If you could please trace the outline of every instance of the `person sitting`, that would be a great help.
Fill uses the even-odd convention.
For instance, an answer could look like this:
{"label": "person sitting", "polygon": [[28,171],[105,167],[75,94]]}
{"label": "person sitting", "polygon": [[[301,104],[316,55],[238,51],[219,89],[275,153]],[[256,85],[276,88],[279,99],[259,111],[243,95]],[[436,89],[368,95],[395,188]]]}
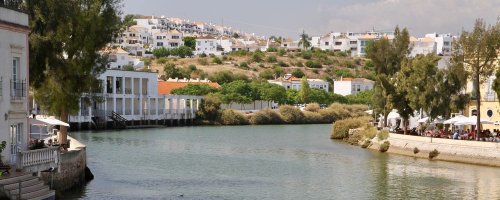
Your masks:
{"label": "person sitting", "polygon": [[454,135],[453,133],[453,139],[459,139],[459,135],[458,131],[455,131]]}

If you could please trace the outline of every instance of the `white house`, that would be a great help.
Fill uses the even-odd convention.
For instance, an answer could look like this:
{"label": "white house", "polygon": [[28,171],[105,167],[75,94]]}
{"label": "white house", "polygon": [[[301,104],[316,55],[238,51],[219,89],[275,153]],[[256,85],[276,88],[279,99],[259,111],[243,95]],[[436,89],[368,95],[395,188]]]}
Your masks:
{"label": "white house", "polygon": [[107,66],[107,69],[122,69],[126,66],[131,66],[135,68],[133,69],[136,69],[144,67],[144,62],[137,58],[130,56],[128,52],[119,47],[114,48],[108,47],[100,52],[101,54],[105,54],[109,57],[109,62]]}
{"label": "white house", "polygon": [[429,34],[426,34],[425,37],[428,37],[433,39],[436,44],[436,54],[442,56],[450,56],[452,52],[452,45],[454,37],[450,34],[442,34],[433,33]]}
{"label": "white house", "polygon": [[415,57],[415,56],[420,54],[425,55],[431,53],[436,53],[437,47],[436,48],[436,44],[433,39],[433,38],[428,37],[420,38],[410,37],[411,49],[410,56]]}
{"label": "white house", "polygon": [[170,31],[165,31],[157,32],[153,34],[153,38],[152,47],[155,48],[164,47],[169,49],[172,48],[176,48],[181,46],[184,45],[183,38],[183,34],[180,32],[176,30],[172,30]]}
{"label": "white house", "polygon": [[194,53],[194,54],[198,55],[203,53],[209,55],[211,54],[216,55],[221,55],[222,52],[217,50],[218,43],[216,38],[211,36],[204,36],[196,38],[196,47]]}
{"label": "white house", "polygon": [[29,132],[28,126],[29,122],[28,117],[29,112],[27,95],[28,91],[29,74],[28,71],[29,53],[28,38],[30,31],[28,24],[28,15],[24,13],[1,7],[0,8],[0,102],[0,141],[5,141],[7,145],[2,153],[2,163],[7,164],[16,165],[17,152],[27,150],[29,138],[28,132]]}
{"label": "white house", "polygon": [[[280,85],[286,89],[292,89],[299,90],[302,86],[301,79],[293,76],[290,74],[288,74],[283,77],[276,80],[268,80],[269,83],[271,83]],[[329,88],[329,83],[326,81],[319,79],[307,79],[310,88],[325,90],[327,93]]]}
{"label": "white house", "polygon": [[288,50],[292,50],[292,51],[300,49],[299,44],[298,46],[299,42],[300,41],[296,41],[290,38],[286,38],[288,39],[283,39],[281,44],[281,48],[287,49]]}
{"label": "white house", "polygon": [[335,94],[339,94],[344,96],[349,95],[353,95],[359,92],[365,91],[373,89],[374,83],[375,82],[364,78],[342,78],[338,81],[334,81],[334,92]]}
{"label": "white house", "polygon": [[122,126],[151,124],[153,120],[155,124],[165,124],[165,120],[193,119],[199,104],[200,96],[176,95],[163,95],[159,93],[158,84],[158,74],[151,72],[129,71],[107,69],[102,75],[98,76],[102,83],[102,90],[100,93],[103,98],[103,102],[93,102],[89,105],[81,104],[79,113],[70,117],[69,121],[72,126],[79,126],[84,124],[98,128],[105,128],[112,122]]}

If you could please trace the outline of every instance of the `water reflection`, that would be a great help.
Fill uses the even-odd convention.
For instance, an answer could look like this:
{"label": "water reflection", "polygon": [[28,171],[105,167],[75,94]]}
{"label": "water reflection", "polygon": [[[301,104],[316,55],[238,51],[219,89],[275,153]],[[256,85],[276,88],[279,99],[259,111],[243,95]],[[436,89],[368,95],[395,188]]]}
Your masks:
{"label": "water reflection", "polygon": [[431,161],[374,152],[337,142],[333,142],[328,139],[330,125],[300,125],[298,126],[254,126],[232,127],[192,127],[89,133],[73,133],[74,137],[88,145],[88,164],[97,177],[79,192],[67,192],[72,198],[93,199],[157,199],[161,198],[176,199],[182,194],[182,199],[410,199],[500,199],[500,169],[452,163]]}

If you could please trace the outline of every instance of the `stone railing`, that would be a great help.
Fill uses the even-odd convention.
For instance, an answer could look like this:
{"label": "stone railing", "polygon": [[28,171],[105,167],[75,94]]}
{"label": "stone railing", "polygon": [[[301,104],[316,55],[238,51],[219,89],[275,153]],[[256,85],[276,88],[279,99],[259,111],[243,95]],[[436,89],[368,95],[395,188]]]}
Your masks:
{"label": "stone railing", "polygon": [[52,165],[56,166],[58,163],[60,159],[60,154],[59,147],[49,147],[47,148],[46,148],[34,150],[23,151],[19,152],[18,157],[18,168],[23,169],[27,167],[30,167],[40,165]]}

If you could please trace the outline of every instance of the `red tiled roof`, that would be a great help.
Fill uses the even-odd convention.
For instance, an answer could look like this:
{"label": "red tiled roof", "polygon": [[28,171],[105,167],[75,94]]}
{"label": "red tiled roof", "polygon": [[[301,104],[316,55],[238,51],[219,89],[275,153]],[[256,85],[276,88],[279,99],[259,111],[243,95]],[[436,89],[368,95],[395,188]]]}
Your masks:
{"label": "red tiled roof", "polygon": [[171,94],[171,91],[175,89],[184,87],[190,84],[206,84],[210,86],[215,88],[219,88],[220,86],[218,83],[214,82],[172,82],[162,81],[158,81],[158,93],[161,95]]}

